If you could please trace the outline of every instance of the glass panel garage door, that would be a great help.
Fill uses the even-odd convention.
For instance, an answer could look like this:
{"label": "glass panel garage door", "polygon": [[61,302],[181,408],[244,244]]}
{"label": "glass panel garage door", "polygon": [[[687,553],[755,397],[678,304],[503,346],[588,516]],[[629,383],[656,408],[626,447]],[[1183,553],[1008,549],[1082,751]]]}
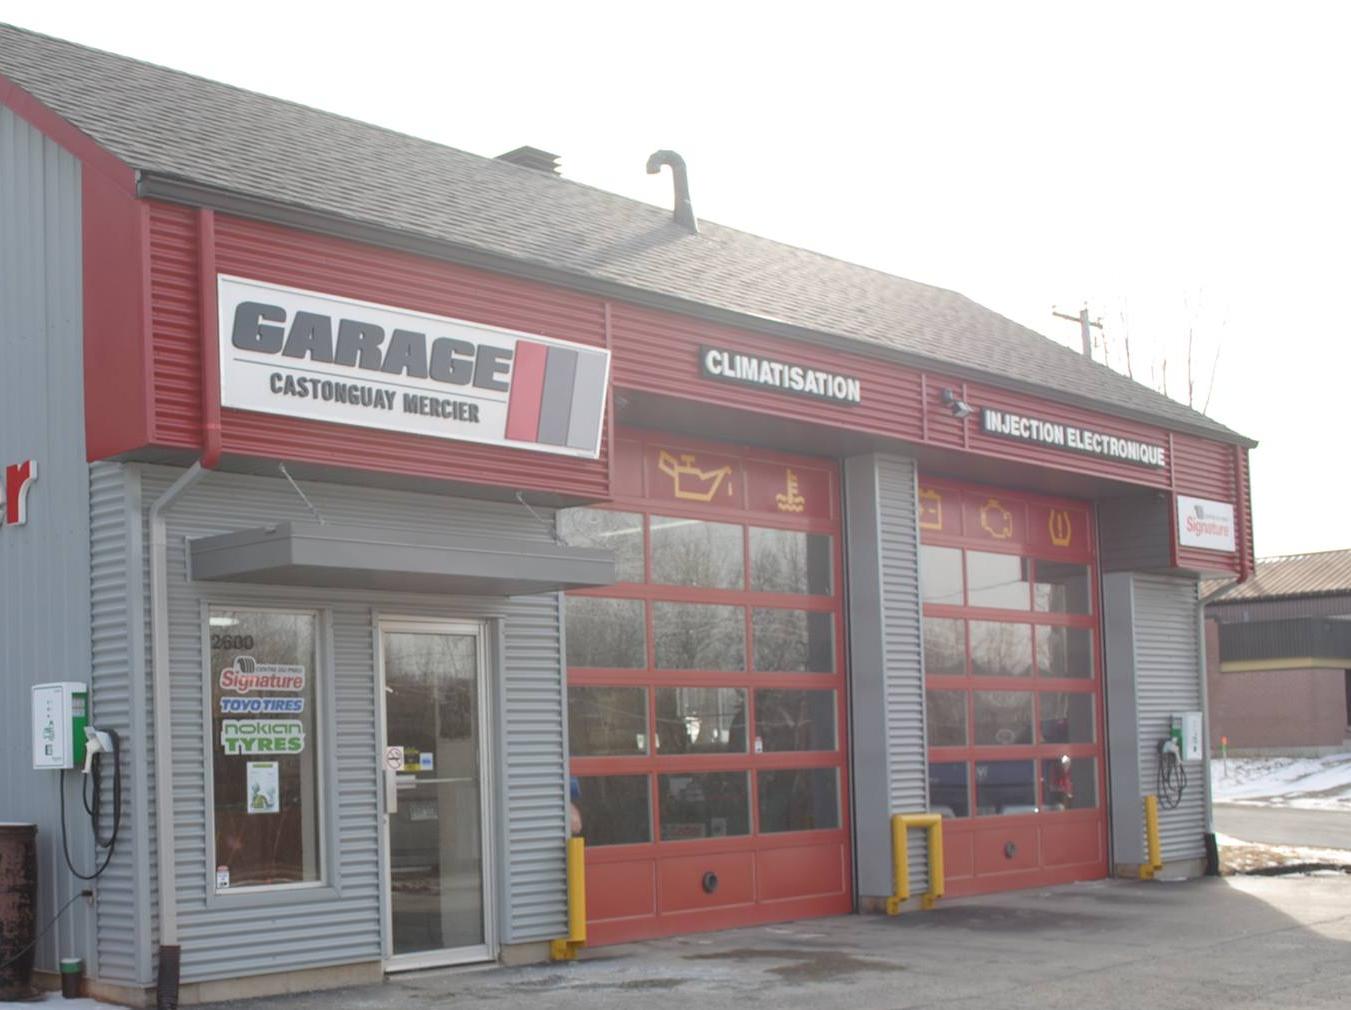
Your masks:
{"label": "glass panel garage door", "polygon": [[920,479],[921,573],[931,809],[945,815],[945,850],[949,894],[968,894],[1105,876],[1106,871],[1103,736],[1097,580],[1089,507],[1084,503],[1026,497],[996,490]]}
{"label": "glass panel garage door", "polygon": [[569,731],[574,806],[587,842],[589,937],[599,943],[849,911],[850,902],[838,474],[830,462],[633,437],[618,440],[616,472],[639,478],[612,507],[561,512],[559,528],[568,544],[611,548],[618,558],[618,586],[570,594],[566,601]]}

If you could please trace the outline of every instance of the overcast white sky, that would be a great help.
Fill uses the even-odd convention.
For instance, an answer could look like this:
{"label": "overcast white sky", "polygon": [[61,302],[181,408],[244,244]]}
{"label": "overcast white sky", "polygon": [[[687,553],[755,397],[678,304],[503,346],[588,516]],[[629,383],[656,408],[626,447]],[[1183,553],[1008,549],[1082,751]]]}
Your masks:
{"label": "overcast white sky", "polygon": [[565,176],[669,207],[670,178],[644,175],[646,155],[667,146],[687,158],[697,215],[958,291],[1074,347],[1079,328],[1050,317],[1052,304],[1074,313],[1085,301],[1116,342],[1129,330],[1137,379],[1167,355],[1170,393],[1186,402],[1187,334],[1195,333],[1196,405],[1202,405],[1219,348],[1210,415],[1263,443],[1252,457],[1258,555],[1351,547],[1351,523],[1336,518],[1351,500],[1345,416],[1351,381],[1347,296],[1351,220],[1351,62],[1345,51],[1351,17],[1334,4],[960,3],[434,3],[73,3],[0,1],[0,20],[356,117],[488,156],[528,143],[562,154]]}

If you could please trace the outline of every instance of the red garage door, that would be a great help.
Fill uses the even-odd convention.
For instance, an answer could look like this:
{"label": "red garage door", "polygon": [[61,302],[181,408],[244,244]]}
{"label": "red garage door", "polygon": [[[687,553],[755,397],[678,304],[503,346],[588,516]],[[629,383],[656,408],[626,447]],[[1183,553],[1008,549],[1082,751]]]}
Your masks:
{"label": "red garage door", "polygon": [[572,509],[560,515],[560,528],[570,544],[601,546],[616,551],[620,583],[612,588],[570,594],[566,600],[569,736],[574,794],[586,837],[589,939],[601,943],[846,912],[852,907],[847,794],[838,472],[831,462],[631,433],[616,440],[616,502],[603,509]]}
{"label": "red garage door", "polygon": [[1083,502],[1044,498],[920,479],[921,560],[931,809],[943,812],[948,894],[961,895],[1101,877],[1107,874],[1099,613],[1091,507]]}

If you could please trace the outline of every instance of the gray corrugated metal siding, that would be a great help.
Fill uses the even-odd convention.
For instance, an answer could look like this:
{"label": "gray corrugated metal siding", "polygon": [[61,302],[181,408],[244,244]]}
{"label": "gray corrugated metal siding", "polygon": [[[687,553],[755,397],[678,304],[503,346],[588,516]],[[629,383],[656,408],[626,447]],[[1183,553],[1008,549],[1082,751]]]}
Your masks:
{"label": "gray corrugated metal siding", "polygon": [[130,475],[121,464],[100,462],[90,468],[92,609],[92,688],[99,727],[116,729],[122,738],[124,784],[123,815],[117,852],[98,885],[98,928],[99,978],[132,984],[145,982],[150,978],[149,913],[144,896],[151,893],[147,825],[145,814],[151,756],[146,744],[145,686],[129,672],[145,668],[141,642],[127,631],[143,620],[139,566],[133,560],[139,557],[139,531],[136,519],[137,503]]}
{"label": "gray corrugated metal siding", "polygon": [[[1136,574],[1134,578],[1135,666],[1140,782],[1145,793],[1155,793],[1158,764],[1157,742],[1169,734],[1171,714],[1203,709],[1201,690],[1202,667],[1196,610],[1197,588],[1196,580]],[[1189,782],[1178,809],[1160,809],[1160,833],[1164,862],[1204,858],[1206,788],[1203,760],[1184,763]]]}
{"label": "gray corrugated metal siding", "polygon": [[[891,893],[890,816],[927,811],[927,763],[919,585],[916,468],[912,460],[891,456],[872,455],[847,459],[845,469],[848,586],[850,615],[850,657],[854,799],[860,895],[875,897]],[[912,893],[927,887],[927,848],[924,834],[911,832],[909,856]]]}
{"label": "gray corrugated metal siding", "polygon": [[[311,519],[303,502],[282,479],[214,473],[190,490],[169,512],[170,635],[176,802],[176,855],[184,980],[201,980],[380,959],[380,838],[373,624],[381,614],[498,619],[504,623],[505,654],[497,677],[499,806],[507,815],[498,827],[500,932],[503,942],[549,939],[565,930],[565,856],[566,820],[559,610],[556,595],[507,599],[461,598],[309,588],[227,586],[190,583],[186,577],[186,539],[279,521]],[[338,859],[324,874],[337,893],[295,891],[262,904],[241,893],[208,899],[209,873],[204,771],[211,755],[203,746],[202,607],[208,602],[326,608],[330,620],[324,686],[336,704],[336,719],[329,735],[329,830],[336,831]],[[381,525],[416,532],[443,530],[552,543],[550,529],[518,507],[367,488],[306,483],[305,492],[330,524]],[[179,472],[164,468],[147,468],[143,496],[147,506]]]}
{"label": "gray corrugated metal siding", "polygon": [[[0,613],[0,681],[6,693],[0,708],[0,761],[8,772],[0,777],[0,819],[38,824],[39,922],[44,923],[84,885],[69,874],[62,858],[56,771],[32,771],[30,686],[45,681],[90,679],[90,594],[89,475],[84,440],[81,203],[81,167],[78,160],[5,107],[0,105],[0,466],[36,459],[39,473],[30,493],[27,525],[0,528],[0,571],[5,579]],[[78,900],[36,948],[37,967],[55,971],[57,956],[79,951],[94,965],[92,919],[86,903]],[[72,859],[85,870],[93,869],[93,846],[78,796],[81,776],[66,775]],[[107,694],[95,694],[93,713],[112,715],[117,704]]]}

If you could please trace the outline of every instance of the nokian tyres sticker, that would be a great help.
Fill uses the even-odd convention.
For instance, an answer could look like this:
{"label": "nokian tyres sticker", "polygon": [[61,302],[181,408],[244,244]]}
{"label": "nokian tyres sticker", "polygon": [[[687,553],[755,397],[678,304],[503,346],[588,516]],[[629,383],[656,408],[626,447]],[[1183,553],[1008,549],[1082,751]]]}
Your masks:
{"label": "nokian tyres sticker", "polygon": [[305,746],[304,724],[297,720],[231,719],[222,721],[220,741],[225,755],[253,755],[258,754],[289,755],[303,753]]}

